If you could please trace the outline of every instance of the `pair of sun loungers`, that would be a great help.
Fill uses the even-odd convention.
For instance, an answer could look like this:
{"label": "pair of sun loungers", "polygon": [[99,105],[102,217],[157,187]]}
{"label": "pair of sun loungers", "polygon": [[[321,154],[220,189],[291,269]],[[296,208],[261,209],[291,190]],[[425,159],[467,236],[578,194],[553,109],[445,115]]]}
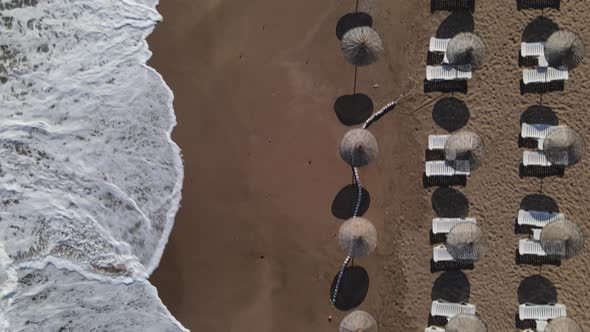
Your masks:
{"label": "pair of sun loungers", "polygon": [[[537,142],[535,151],[523,151],[523,163],[524,167],[533,166],[549,167],[554,166],[546,157],[543,151],[543,145],[545,137],[553,130],[557,127],[555,126],[544,124],[532,124],[522,123],[521,136],[524,139],[529,139],[536,140]],[[557,166],[567,165],[568,154],[565,151],[560,158],[555,158],[554,163],[557,162]]]}
{"label": "pair of sun loungers", "polygon": [[426,73],[426,79],[429,81],[440,81],[463,80],[468,80],[472,78],[472,71],[462,71],[458,70],[449,64],[446,54],[447,47],[450,39],[442,39],[433,37],[430,39],[429,52],[434,53],[444,53],[443,63],[442,65],[432,66],[427,66]]}
{"label": "pair of sun loungers", "polygon": [[[464,176],[468,176],[470,173],[469,161],[459,160],[455,161],[437,160],[426,161],[425,166],[425,173],[427,177],[441,177]],[[428,149],[431,151],[443,151],[447,140],[451,135],[430,135],[429,138]]]}
{"label": "pair of sun loungers", "polygon": [[558,81],[564,81],[568,79],[569,75],[568,71],[550,67],[545,57],[544,52],[545,42],[539,42],[527,43],[523,42],[521,45],[521,55],[524,59],[528,57],[536,58],[538,67],[533,69],[523,69],[523,82],[525,85],[537,83],[548,83]]}
{"label": "pair of sun loungers", "polygon": [[[445,317],[449,320],[459,314],[474,315],[476,314],[476,306],[472,304],[458,303],[453,303],[440,300],[432,301],[431,312],[431,316],[436,317]],[[442,332],[446,330],[441,327],[435,326],[431,326],[427,328],[426,327],[425,332]]]}
{"label": "pair of sun loungers", "polygon": [[532,228],[531,238],[527,239],[519,239],[519,246],[518,250],[520,255],[524,255],[547,256],[540,243],[540,235],[544,226],[553,221],[562,220],[566,217],[561,213],[556,213],[540,211],[531,211],[519,210],[518,213],[517,224],[521,226],[528,226]]}
{"label": "pair of sun loungers", "polygon": [[[453,227],[461,223],[471,223],[476,224],[476,218],[434,218],[432,222],[432,232],[434,235],[445,234],[449,233]],[[433,260],[435,263],[444,262],[454,262],[455,260],[450,254],[447,249],[445,245],[439,245],[433,248]]]}

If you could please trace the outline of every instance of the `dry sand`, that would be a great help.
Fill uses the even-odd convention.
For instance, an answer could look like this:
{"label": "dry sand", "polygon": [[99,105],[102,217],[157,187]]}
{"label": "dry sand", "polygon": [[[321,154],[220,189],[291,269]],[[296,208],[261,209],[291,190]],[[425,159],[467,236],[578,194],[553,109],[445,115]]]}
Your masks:
{"label": "dry sand", "polygon": [[[350,181],[350,170],[338,157],[337,146],[347,128],[338,121],[332,109],[335,98],[351,92],[353,68],[342,59],[334,27],[341,16],[354,9],[353,1],[293,1],[165,0],[159,8],[165,19],[149,40],[154,56],[151,62],[174,91],[178,124],[173,137],[183,150],[186,170],[182,207],[159,269],[152,278],[163,300],[179,321],[194,331],[335,331],[344,314],[329,304],[329,286],[344,257],[334,237],[341,222],[331,214],[331,204],[337,192]],[[429,134],[446,132],[432,121],[433,103],[444,94],[421,92],[428,42],[448,13],[429,13],[429,1],[379,1],[374,27],[382,36],[386,52],[381,62],[359,70],[358,91],[370,95],[377,108],[405,92],[416,91],[402,105],[370,128],[380,143],[379,161],[360,172],[365,187],[371,194],[371,207],[365,216],[377,226],[380,244],[373,256],[355,261],[370,273],[370,289],[361,308],[370,312],[379,320],[381,331],[420,331],[427,327],[433,283],[442,273],[430,273],[431,248],[429,234],[434,213],[430,203],[433,190],[422,188],[424,152]],[[540,190],[539,179],[518,177],[518,167],[523,150],[517,146],[520,114],[540,99],[534,95],[519,95],[517,54],[523,29],[542,11],[518,12],[514,1],[479,1],[474,18],[475,30],[488,45],[488,62],[470,82],[468,95],[454,95],[466,102],[471,117],[466,127],[479,132],[487,145],[487,160],[462,189],[470,202],[470,212],[487,234],[491,249],[474,270],[465,272],[470,282],[470,300],[492,331],[514,331],[518,305],[517,288],[524,278],[539,272],[539,267],[515,265],[515,252],[520,235],[514,234],[514,221],[521,199]],[[590,280],[587,276],[590,257],[586,251],[560,267],[544,266],[541,273],[555,284],[559,302],[568,305],[568,315],[590,330]],[[566,177],[545,179],[542,192],[556,199],[561,209],[589,233],[587,203],[589,160],[567,171]],[[552,107],[562,123],[576,128],[588,141],[586,92],[590,81],[590,67],[584,64],[572,72],[565,91],[543,96],[543,103]],[[564,1],[561,11],[544,13],[563,27],[579,32],[586,42],[590,41],[590,28],[584,23],[590,13],[590,3]]]}

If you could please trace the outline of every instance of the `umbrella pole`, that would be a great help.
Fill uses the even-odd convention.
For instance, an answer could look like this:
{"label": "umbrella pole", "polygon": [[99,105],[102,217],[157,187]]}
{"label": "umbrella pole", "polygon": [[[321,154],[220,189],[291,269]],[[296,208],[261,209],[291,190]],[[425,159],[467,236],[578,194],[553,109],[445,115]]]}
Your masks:
{"label": "umbrella pole", "polygon": [[359,67],[355,65],[354,77],[353,90],[353,95],[356,94],[357,77],[358,68]]}

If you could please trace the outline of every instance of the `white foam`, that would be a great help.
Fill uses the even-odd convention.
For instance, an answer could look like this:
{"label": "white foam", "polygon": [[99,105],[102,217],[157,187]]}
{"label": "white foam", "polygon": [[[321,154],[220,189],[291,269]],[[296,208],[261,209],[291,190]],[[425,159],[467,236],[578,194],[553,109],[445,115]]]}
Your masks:
{"label": "white foam", "polygon": [[[183,174],[180,150],[170,136],[176,121],[172,106],[173,94],[156,71],[145,64],[151,55],[145,40],[161,17],[155,9],[158,0],[0,0],[0,98],[2,103],[0,129],[0,239],[5,255],[0,253],[0,283],[5,279],[1,269],[2,264],[8,264],[6,279],[14,282],[2,296],[1,307],[6,313],[0,323],[16,330],[58,330],[72,314],[77,315],[69,327],[93,323],[91,317],[100,317],[119,325],[96,325],[99,330],[123,331],[132,326],[137,330],[171,331],[183,328],[167,312],[146,279],[159,263],[179,205]],[[108,301],[135,301],[154,311],[154,315],[126,306],[119,315]],[[68,294],[85,294],[84,287],[96,290],[96,297],[76,299],[67,304]],[[42,277],[31,284],[22,282],[22,277],[32,273]],[[124,325],[125,311],[138,325]],[[37,301],[30,294],[42,294],[51,302]],[[41,325],[25,326],[28,319]],[[14,276],[17,270],[21,281],[16,283]]]}

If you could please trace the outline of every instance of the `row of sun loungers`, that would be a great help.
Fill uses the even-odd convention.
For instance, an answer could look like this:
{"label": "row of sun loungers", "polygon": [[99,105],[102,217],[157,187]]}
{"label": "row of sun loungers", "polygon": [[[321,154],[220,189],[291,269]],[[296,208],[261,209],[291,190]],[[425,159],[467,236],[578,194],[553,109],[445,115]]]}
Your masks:
{"label": "row of sun loungers", "polygon": [[[426,161],[425,166],[425,173],[427,177],[437,177],[441,176],[445,177],[460,176],[468,176],[470,172],[469,162],[460,160],[455,161],[437,160]],[[429,135],[428,148],[431,151],[443,151],[447,140],[450,135]]]}

